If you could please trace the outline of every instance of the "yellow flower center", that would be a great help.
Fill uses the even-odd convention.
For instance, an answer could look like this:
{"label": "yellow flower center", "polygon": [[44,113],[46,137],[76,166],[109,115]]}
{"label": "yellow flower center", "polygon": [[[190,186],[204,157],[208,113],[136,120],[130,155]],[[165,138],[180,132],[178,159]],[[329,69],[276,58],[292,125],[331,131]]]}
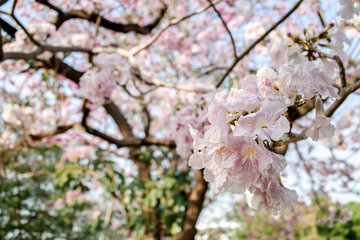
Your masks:
{"label": "yellow flower center", "polygon": [[265,118],[261,117],[259,117],[256,121],[255,125],[256,129],[264,128],[268,128],[268,123]]}
{"label": "yellow flower center", "polygon": [[255,153],[254,149],[250,146],[249,145],[245,145],[243,148],[242,153],[243,156],[247,158],[254,158],[255,154]]}

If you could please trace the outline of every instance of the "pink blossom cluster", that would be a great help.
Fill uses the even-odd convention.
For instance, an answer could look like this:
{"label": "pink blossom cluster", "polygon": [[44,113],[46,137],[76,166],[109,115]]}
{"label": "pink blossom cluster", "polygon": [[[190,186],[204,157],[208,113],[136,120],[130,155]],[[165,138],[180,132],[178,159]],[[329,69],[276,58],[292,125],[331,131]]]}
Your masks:
{"label": "pink blossom cluster", "polygon": [[3,108],[2,115],[3,120],[12,126],[17,127],[27,122],[27,123],[31,122],[35,113],[33,108],[31,107],[22,107],[16,104],[8,104]]}
{"label": "pink blossom cluster", "polygon": [[97,158],[96,154],[96,150],[91,146],[85,145],[80,145],[71,141],[70,142],[66,148],[64,154],[62,155],[62,159],[63,161],[67,160],[71,162],[75,162],[81,159],[88,159],[89,161],[93,160]]}
{"label": "pink blossom cluster", "polygon": [[213,95],[212,93],[203,96],[199,99],[198,104],[192,105],[188,105],[179,110],[176,114],[174,119],[175,125],[175,129],[173,138],[175,139],[177,143],[176,148],[176,152],[184,159],[189,159],[190,155],[192,154],[193,148],[192,144],[193,140],[190,134],[189,128],[191,127],[201,132],[201,130],[204,126],[208,124],[207,117],[206,119],[207,108],[206,101]]}
{"label": "pink blossom cluster", "polygon": [[316,96],[315,105],[316,113],[311,125],[306,132],[306,135],[315,141],[316,141],[320,138],[329,138],[334,136],[335,134],[335,128],[330,122],[330,118],[329,118],[325,116],[323,104],[321,98],[318,96]]}
{"label": "pink blossom cluster", "polygon": [[2,118],[10,127],[15,128],[22,127],[25,132],[31,134],[37,134],[44,130],[54,130],[56,123],[56,117],[53,111],[47,111],[43,109],[38,112],[34,107],[28,106],[22,106],[15,104],[8,104],[3,107],[2,112]]}
{"label": "pink blossom cluster", "polygon": [[[187,120],[193,140],[193,149],[194,153],[190,156],[189,165],[195,168],[204,169],[204,177],[206,181],[214,183],[213,194],[217,194],[222,188],[235,193],[249,192],[252,207],[259,210],[265,210],[272,214],[276,214],[280,211],[293,206],[298,201],[296,192],[285,187],[281,182],[280,174],[287,164],[284,156],[275,153],[273,148],[275,142],[286,141],[286,134],[290,132],[290,123],[287,117],[288,107],[295,107],[305,100],[309,100],[316,96],[316,116],[311,126],[305,134],[316,140],[320,137],[333,137],[334,129],[329,120],[324,114],[321,97],[338,98],[337,89],[332,86],[332,79],[316,64],[307,61],[302,64],[282,66],[278,72],[268,67],[264,67],[258,70],[256,75],[249,75],[242,80],[242,88],[219,91],[206,101],[207,111],[198,122],[208,121],[207,125],[203,126],[196,122],[193,128],[190,122],[195,121],[191,117]],[[183,112],[190,111],[189,106]]]}
{"label": "pink blossom cluster", "polygon": [[80,186],[79,186],[74,190],[69,190],[66,192],[66,196],[64,200],[64,198],[58,198],[54,204],[55,209],[56,208],[60,208],[64,206],[65,204],[72,205],[76,203],[76,202],[80,202],[85,200],[84,196],[82,194],[82,190]]}
{"label": "pink blossom cluster", "polygon": [[12,149],[16,147],[17,137],[15,133],[7,129],[6,129],[1,133],[0,134],[0,147],[3,149]]}
{"label": "pink blossom cluster", "polygon": [[[351,221],[353,214],[350,210],[346,208],[342,209],[338,209],[338,208],[334,206],[330,206],[328,209],[328,217],[321,218],[317,220],[317,225],[326,225],[331,228],[334,227],[334,223],[338,222],[345,223]],[[323,205],[326,203],[322,204]]]}
{"label": "pink blossom cluster", "polygon": [[[252,206],[257,209],[263,209],[273,214],[279,211],[292,206],[297,200],[296,192],[283,186],[279,178],[279,173],[286,167],[286,161],[284,157],[267,149],[272,140],[277,141],[289,130],[289,123],[284,115],[287,109],[285,104],[280,97],[275,96],[266,98],[261,95],[257,86],[253,84],[248,85],[243,83],[244,89],[233,89],[229,92],[225,91],[218,92],[208,104],[207,118],[210,124],[203,129],[203,136],[199,135],[197,130],[190,126],[190,130],[194,140],[194,154],[190,156],[189,165],[199,169],[204,168],[204,176],[206,181],[214,183],[213,194],[217,194],[222,188],[235,193],[243,193],[248,189],[252,195]],[[253,77],[260,79],[256,76],[251,76],[243,79],[247,82],[257,84]]]}
{"label": "pink blossom cluster", "polygon": [[106,98],[110,98],[114,89],[117,87],[116,83],[119,76],[119,72],[116,68],[122,65],[124,61],[123,58],[116,54],[99,54],[94,60],[95,65],[87,71],[85,73],[80,79],[80,91],[83,96],[88,99],[92,102],[97,105],[103,104]]}
{"label": "pink blossom cluster", "polygon": [[[15,41],[5,44],[3,48],[5,52],[20,52],[29,53],[35,51],[38,47],[32,42],[23,29],[21,29],[15,33]],[[50,36],[54,34],[56,30],[55,26],[51,24],[46,22],[41,22],[43,23],[37,24],[32,23],[27,26],[27,30],[30,35],[37,41],[41,43],[46,43]],[[45,52],[37,57],[46,59],[52,56],[50,52]]]}
{"label": "pink blossom cluster", "polygon": [[359,11],[355,6],[355,0],[339,0],[339,2],[342,7],[339,12],[340,15],[343,19],[348,20],[354,17],[354,15],[359,16]]}

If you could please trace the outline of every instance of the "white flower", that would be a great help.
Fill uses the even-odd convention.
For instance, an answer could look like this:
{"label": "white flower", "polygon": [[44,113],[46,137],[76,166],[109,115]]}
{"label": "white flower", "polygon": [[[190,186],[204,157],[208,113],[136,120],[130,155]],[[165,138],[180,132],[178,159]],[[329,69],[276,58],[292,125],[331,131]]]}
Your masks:
{"label": "white flower", "polygon": [[353,0],[339,0],[339,2],[342,7],[339,12],[340,16],[344,19],[347,20],[351,19],[355,15],[359,16],[359,11],[354,7],[355,1]]}
{"label": "white flower", "polygon": [[0,146],[3,148],[7,149],[11,149],[15,148],[16,144],[16,134],[14,132],[7,130],[5,130],[0,136]]}
{"label": "white flower", "polygon": [[323,103],[322,102],[321,97],[317,95],[315,104],[316,112],[315,117],[310,128],[307,130],[305,134],[313,140],[316,141],[320,138],[330,138],[334,136],[335,134],[335,130],[334,126],[330,123],[330,118],[326,117],[324,113]]}
{"label": "white flower", "polygon": [[87,98],[95,104],[100,105],[104,103],[106,97],[110,98],[112,92],[115,87],[116,89],[116,83],[115,76],[111,70],[106,68],[102,69],[96,68],[98,67],[93,67],[84,74],[80,79],[80,91],[83,96]]}
{"label": "white flower", "polygon": [[22,110],[20,106],[19,105],[15,105],[9,104],[5,106],[2,113],[2,117],[5,122],[14,126],[19,126],[22,124],[22,120],[21,118],[22,114]]}

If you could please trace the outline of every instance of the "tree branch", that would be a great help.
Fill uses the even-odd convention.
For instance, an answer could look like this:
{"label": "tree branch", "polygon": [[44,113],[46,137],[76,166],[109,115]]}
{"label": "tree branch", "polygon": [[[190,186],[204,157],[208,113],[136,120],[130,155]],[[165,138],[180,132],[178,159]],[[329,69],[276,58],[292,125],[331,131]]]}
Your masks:
{"label": "tree branch", "polygon": [[79,123],[72,124],[59,126],[53,131],[44,132],[38,135],[29,135],[33,141],[37,141],[47,137],[55,136],[55,135],[64,133],[71,129],[75,129],[82,130],[90,134],[98,137],[110,143],[115,145],[120,148],[125,147],[135,147],[155,145],[158,146],[163,146],[171,148],[175,148],[176,144],[173,140],[163,139],[158,139],[149,137],[143,138],[132,137],[128,137],[122,140],[119,140],[114,138],[95,129]]}
{"label": "tree branch", "polygon": [[158,139],[147,137],[145,138],[127,137],[122,140],[118,140],[95,129],[90,127],[86,127],[86,132],[90,134],[101,138],[115,145],[120,148],[123,147],[133,147],[148,146],[152,145],[163,146],[171,148],[175,148],[176,147],[176,143],[172,140],[162,139]]}
{"label": "tree branch", "polygon": [[30,40],[36,45],[39,46],[41,45],[40,42],[37,41],[27,30],[23,25],[17,18],[14,14],[13,9],[10,15],[12,18],[20,27],[25,33]]}
{"label": "tree branch", "polygon": [[7,0],[0,0],[0,6],[1,6],[7,2],[9,1]]}
{"label": "tree branch", "polygon": [[134,136],[130,127],[126,119],[120,111],[118,107],[112,102],[107,102],[109,103],[105,103],[103,106],[113,119],[115,122],[124,138],[132,137]]}
{"label": "tree branch", "polygon": [[15,34],[17,30],[17,29],[12,26],[5,21],[1,18],[0,19],[1,28],[12,38],[15,38]]}
{"label": "tree branch", "polygon": [[38,135],[30,135],[31,139],[34,141],[40,140],[47,137],[53,136],[55,135],[64,133],[73,128],[75,124],[68,124],[70,125],[59,126],[53,131],[45,132]]}
{"label": "tree branch", "polygon": [[197,232],[196,227],[196,223],[201,211],[203,207],[203,203],[205,199],[205,195],[208,187],[208,183],[204,179],[202,170],[196,170],[196,184],[192,190],[189,197],[189,204],[185,213],[184,224],[181,232],[180,232],[171,239],[174,240],[193,240]]}
{"label": "tree branch", "polygon": [[342,61],[339,56],[335,55],[334,57],[333,55],[333,59],[337,62],[339,68],[339,72],[341,81],[341,86],[342,88],[346,87],[347,82],[346,79],[346,72]]}
{"label": "tree branch", "polygon": [[327,58],[335,60],[339,68],[339,72],[341,83],[341,88],[347,87],[346,86],[347,82],[346,77],[346,71],[343,63],[341,59],[338,55],[329,55],[319,51],[317,51],[320,57],[323,58]]}
{"label": "tree branch", "polygon": [[126,33],[131,32],[135,32],[141,34],[150,34],[153,29],[157,26],[165,14],[167,10],[167,6],[165,4],[160,11],[159,16],[155,18],[153,22],[149,24],[144,26],[140,26],[139,24],[129,23],[130,24],[125,24],[113,22],[107,19],[95,12],[90,13],[80,10],[70,10],[67,12],[65,12],[58,7],[50,3],[46,0],[36,0],[36,2],[43,4],[51,9],[55,10],[58,14],[57,20],[54,25],[55,25],[57,29],[66,21],[72,19],[82,19],[87,20],[95,24],[99,18],[100,20],[100,26],[118,32]]}
{"label": "tree branch", "polygon": [[325,113],[325,115],[330,118],[341,105],[346,99],[349,95],[355,91],[360,88],[360,79],[356,79],[358,80],[354,83],[340,90],[340,98],[335,101],[327,110]]}

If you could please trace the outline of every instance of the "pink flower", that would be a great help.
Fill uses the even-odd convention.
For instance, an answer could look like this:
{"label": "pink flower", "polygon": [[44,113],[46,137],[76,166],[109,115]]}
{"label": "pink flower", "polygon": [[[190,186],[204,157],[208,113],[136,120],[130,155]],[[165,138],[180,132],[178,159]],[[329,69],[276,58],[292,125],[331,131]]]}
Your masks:
{"label": "pink flower", "polygon": [[208,109],[207,115],[206,115],[210,124],[206,129],[205,133],[204,134],[204,138],[210,142],[215,143],[217,143],[225,141],[226,137],[230,130],[230,128],[228,122],[232,120],[229,118],[227,118],[226,114],[227,110],[225,106],[219,102],[215,100],[213,100],[209,106]]}
{"label": "pink flower", "polygon": [[56,208],[59,208],[65,204],[65,200],[62,198],[60,198],[56,200],[54,204],[55,209]]}
{"label": "pink flower", "polygon": [[80,200],[80,201],[84,199],[81,197],[81,193],[82,191],[80,186],[79,186],[74,190],[68,190],[66,193],[66,202],[69,203],[70,203],[76,200]]}
{"label": "pink flower", "polygon": [[281,172],[286,166],[286,162],[284,157],[275,153],[266,150],[263,146],[256,143],[252,138],[244,137],[229,137],[226,145],[232,153],[228,158],[223,161],[222,166],[229,169],[228,178],[226,185],[227,190],[237,193],[244,193],[246,189],[257,182],[261,178],[272,176],[274,172]]}
{"label": "pink flower", "polygon": [[310,127],[306,132],[305,134],[313,140],[316,141],[320,138],[330,138],[334,136],[335,134],[335,128],[330,122],[330,118],[329,118],[325,116],[323,104],[321,99],[317,94],[316,98],[315,107],[316,110],[315,117]]}
{"label": "pink flower", "polygon": [[251,195],[252,193],[251,204],[252,208],[259,210],[264,210],[270,213],[270,214],[277,215],[279,211],[289,208],[295,205],[297,201],[298,197],[296,191],[289,189],[285,187],[280,183],[278,183],[274,178],[270,178],[265,180],[265,186],[267,187],[265,191],[263,189],[259,188],[254,185],[249,188]]}
{"label": "pink flower", "polygon": [[226,188],[228,191],[236,193],[244,193],[246,189],[257,182],[261,177],[265,178],[274,175],[274,172],[280,172],[285,168],[286,164],[284,157],[275,153],[269,151],[250,137],[236,137],[229,135],[224,143],[211,143],[197,136],[197,132],[191,128],[192,135],[194,139],[194,153],[190,158],[189,165],[196,168],[205,168],[204,173],[205,180],[214,183],[214,187],[213,194],[217,194],[222,188]]}
{"label": "pink flower", "polygon": [[229,114],[230,113],[235,111],[236,112],[240,114],[236,116],[240,116],[240,115],[243,111],[250,112],[257,108],[259,106],[260,106],[263,98],[258,94],[258,90],[256,84],[256,79],[250,78],[245,78],[242,83],[242,85],[245,85],[247,89],[240,89],[240,90],[232,88],[227,96],[225,101],[221,103],[227,108]]}
{"label": "pink flower", "polygon": [[224,160],[223,166],[228,168],[229,167],[238,168],[243,165],[246,161],[250,161],[255,164],[256,168],[261,175],[266,176],[270,176],[274,172],[280,172],[285,168],[287,164],[285,159],[283,156],[267,150],[262,144],[258,144],[256,141],[251,138],[247,137],[237,137],[229,136],[229,137],[226,143],[227,148],[232,151],[232,155],[225,162]]}
{"label": "pink flower", "polygon": [[349,222],[352,218],[353,217],[353,213],[348,209],[343,209],[345,210],[342,210],[341,214],[340,218],[341,217],[339,221],[343,223]]}
{"label": "pink flower", "polygon": [[93,61],[96,66],[103,68],[107,68],[111,70],[113,70],[118,67],[120,66],[122,67],[127,64],[123,57],[117,54],[108,54],[102,53],[94,57],[94,61]]}
{"label": "pink flower", "polygon": [[[177,112],[174,120],[175,124],[174,138],[177,144],[176,148],[176,152],[184,159],[188,159],[192,153],[193,147],[193,139],[195,135],[198,135],[198,131],[202,130],[202,127],[208,125],[208,121],[206,115],[208,111],[208,108],[204,102],[207,96],[203,96],[205,97],[200,98],[200,105],[189,105],[183,108]],[[192,130],[195,133],[191,133]]]}
{"label": "pink flower", "polygon": [[288,46],[292,43],[290,39],[286,38],[285,39],[280,37],[274,37],[271,41],[269,47],[269,55],[271,59],[272,64],[276,65],[275,66],[275,67],[279,67],[283,65],[288,64],[289,60],[288,55]]}
{"label": "pink flower", "polygon": [[324,99],[329,97],[335,99],[336,99],[340,98],[338,94],[337,95],[338,89],[333,86],[332,84],[332,80],[328,74],[320,69],[316,67],[313,67],[309,72],[309,76],[312,80],[311,79],[311,84],[315,91],[319,93],[322,97]]}
{"label": "pink flower", "polygon": [[285,99],[287,105],[289,106],[294,104],[297,95],[301,95],[304,100],[308,100],[312,98],[316,93],[320,93],[324,98],[329,97],[334,98],[338,98],[337,89],[332,86],[332,80],[330,76],[315,65],[311,62],[305,62],[304,64],[298,65],[291,65],[285,66],[280,69],[279,75],[280,79],[279,82],[280,89],[279,90]]}
{"label": "pink flower", "polygon": [[339,0],[339,4],[340,3],[342,7],[339,12],[340,15],[343,19],[348,20],[352,18],[353,18],[354,15],[359,16],[359,11],[354,7],[355,1],[353,0]]}
{"label": "pink flower", "polygon": [[261,138],[269,141],[273,140],[277,141],[286,133],[290,131],[289,121],[287,119],[283,114],[287,111],[286,105],[279,101],[266,101],[262,106],[258,112],[249,114],[249,115],[238,118],[240,119],[236,122],[236,126],[234,132],[234,136],[248,136],[253,137],[257,136]]}
{"label": "pink flower", "polygon": [[83,96],[87,98],[95,104],[100,105],[104,103],[106,97],[110,98],[112,92],[116,85],[115,77],[111,70],[106,68],[102,69],[96,68],[98,67],[93,67],[84,74],[80,79],[80,91]]}
{"label": "pink flower", "polygon": [[279,87],[280,85],[280,91],[286,100],[286,104],[289,106],[294,104],[297,95],[302,95],[305,100],[309,100],[314,96],[315,92],[311,85],[311,80],[308,72],[312,69],[312,64],[303,64],[301,65],[288,65],[281,68],[279,72],[280,82]]}
{"label": "pink flower", "polygon": [[336,22],[335,25],[335,26],[330,29],[329,32],[329,36],[330,36],[332,40],[331,44],[328,44],[327,47],[328,47],[332,50],[332,54],[334,55],[338,55],[344,62],[346,59],[348,54],[344,52],[344,44],[350,45],[352,43],[351,42],[348,38],[343,30],[342,26],[341,28]]}
{"label": "pink flower", "polygon": [[17,139],[17,137],[15,133],[6,129],[1,133],[0,134],[0,146],[4,149],[12,149],[16,147]]}
{"label": "pink flower", "polygon": [[264,97],[275,96],[279,97],[281,95],[279,91],[280,81],[278,74],[272,69],[268,67],[263,67],[258,70],[256,75],[257,77],[257,85],[259,93]]}

